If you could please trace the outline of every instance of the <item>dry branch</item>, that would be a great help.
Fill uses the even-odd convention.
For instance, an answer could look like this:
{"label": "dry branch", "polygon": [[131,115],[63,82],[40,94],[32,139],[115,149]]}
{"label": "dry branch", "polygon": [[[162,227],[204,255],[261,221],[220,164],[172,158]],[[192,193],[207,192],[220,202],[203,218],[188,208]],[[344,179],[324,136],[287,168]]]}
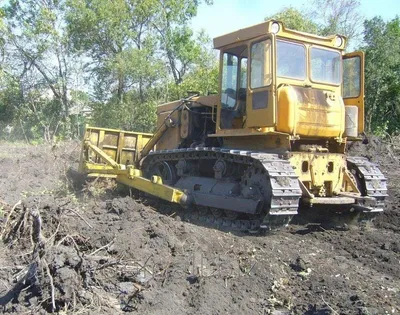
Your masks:
{"label": "dry branch", "polygon": [[109,247],[110,246],[114,243],[114,240],[112,240],[112,241],[105,245],[97,249],[88,255],[89,256],[91,256],[100,251],[104,249]]}
{"label": "dry branch", "polygon": [[321,296],[322,299],[325,304],[326,305],[327,305],[329,309],[333,312],[333,314],[339,315],[339,313],[337,312],[325,301],[323,296]]}
{"label": "dry branch", "polygon": [[91,228],[93,228],[93,226],[81,215],[76,211],[72,209],[70,209],[68,210],[72,212],[79,217]]}
{"label": "dry branch", "polygon": [[52,307],[52,311],[53,313],[56,309],[55,300],[55,294],[54,281],[53,276],[52,276],[46,260],[44,259],[43,258],[42,263],[43,263],[46,270],[47,276],[49,277],[51,290],[51,297]]}
{"label": "dry branch", "polygon": [[12,208],[7,217],[6,221],[4,225],[4,228],[0,236],[0,238],[3,238],[7,226],[11,217],[11,216],[17,207],[18,206],[22,204],[21,200],[19,200]]}

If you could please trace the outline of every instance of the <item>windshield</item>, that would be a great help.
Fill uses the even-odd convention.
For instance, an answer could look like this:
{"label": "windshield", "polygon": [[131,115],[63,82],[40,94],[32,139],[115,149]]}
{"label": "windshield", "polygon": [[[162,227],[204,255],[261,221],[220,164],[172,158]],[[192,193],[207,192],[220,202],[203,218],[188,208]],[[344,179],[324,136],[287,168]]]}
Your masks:
{"label": "windshield", "polygon": [[311,59],[311,81],[338,85],[341,81],[340,53],[339,52],[312,47],[310,55]]}
{"label": "windshield", "polygon": [[291,78],[298,80],[305,80],[306,76],[306,51],[304,45],[284,41],[278,40],[277,43],[277,75],[281,77]]}

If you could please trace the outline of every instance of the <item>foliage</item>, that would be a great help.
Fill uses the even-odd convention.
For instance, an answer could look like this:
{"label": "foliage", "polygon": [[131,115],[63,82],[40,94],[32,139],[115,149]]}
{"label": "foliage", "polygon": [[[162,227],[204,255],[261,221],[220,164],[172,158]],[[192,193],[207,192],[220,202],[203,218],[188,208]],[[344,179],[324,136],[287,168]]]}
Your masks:
{"label": "foliage", "polygon": [[317,17],[320,22],[320,34],[322,35],[341,34],[347,36],[347,45],[349,46],[351,42],[359,40],[362,33],[362,26],[364,17],[360,13],[360,0],[314,0],[313,5],[316,9],[312,11],[312,15]]}
{"label": "foliage", "polygon": [[267,17],[266,20],[271,19],[276,19],[284,22],[286,27],[296,30],[325,36],[335,34],[341,34],[346,36],[349,44],[350,41],[358,41],[362,28],[363,17],[359,12],[360,2],[356,0],[314,0],[308,8],[301,10],[291,7],[287,7],[272,15]]}
{"label": "foliage", "polygon": [[10,133],[12,128],[11,126],[16,115],[16,104],[18,103],[20,96],[20,92],[18,82],[14,78],[9,76],[5,71],[0,74],[0,135],[4,137],[9,138]]}
{"label": "foliage", "polygon": [[[152,0],[120,0],[111,2],[107,0],[68,0],[67,24],[72,46],[76,52],[88,59],[87,65],[88,75],[92,78],[93,90],[91,107],[93,111],[92,123],[107,127],[132,129],[142,131],[152,131],[155,121],[155,104],[170,100],[170,96],[180,96],[180,93],[169,93],[168,90],[181,91],[181,87],[196,86],[198,69],[205,65],[204,56],[210,56],[205,52],[203,35],[195,36],[187,24],[196,14],[199,1],[187,0],[168,0],[164,1]],[[201,77],[202,82],[208,81]]]}
{"label": "foliage", "polygon": [[366,79],[365,87],[366,89],[366,126],[368,131],[377,133],[382,135],[398,133],[400,130],[400,19],[398,17],[386,23],[380,17],[376,17],[370,20],[366,20],[364,24],[365,29],[364,34],[366,61],[365,69]]}
{"label": "foliage", "polygon": [[[0,127],[0,137],[7,137],[11,134],[29,142],[37,138],[51,142],[59,138],[68,138],[79,136],[85,122],[107,127],[131,129],[141,131],[152,131],[155,124],[156,105],[182,95],[184,90],[200,89],[204,91],[216,89],[215,56],[210,54],[205,44],[209,39],[202,34],[194,34],[188,25],[197,12],[200,0],[114,0],[51,0],[47,1],[21,0],[9,0],[0,10]],[[206,0],[207,5],[213,2]]]}
{"label": "foliage", "polygon": [[317,24],[313,21],[311,17],[304,12],[292,7],[286,7],[281,10],[275,14],[265,18],[265,20],[274,19],[284,22],[285,26],[290,29],[311,33],[315,33],[315,34],[319,33],[319,28]]}
{"label": "foliage", "polygon": [[197,39],[201,48],[198,56],[196,64],[192,67],[191,71],[186,75],[180,84],[176,84],[176,82],[170,82],[168,85],[167,98],[170,100],[180,99],[187,96],[189,91],[197,92],[201,95],[207,95],[211,93],[216,93],[218,90],[218,79],[219,69],[217,59],[215,53],[209,45],[210,39],[204,33],[200,33]]}
{"label": "foliage", "polygon": [[48,142],[54,141],[56,136],[71,137],[72,132],[70,123],[71,119],[70,115],[71,105],[69,94],[72,83],[74,71],[72,63],[74,57],[69,48],[69,42],[65,30],[64,15],[65,9],[63,1],[44,1],[40,2],[32,0],[21,1],[17,0],[12,0],[3,10],[5,17],[5,38],[7,42],[5,56],[8,72],[13,82],[18,82],[19,101],[11,103],[16,114],[14,124],[29,142],[31,138],[41,137]]}
{"label": "foliage", "polygon": [[[29,142],[39,140],[51,142],[61,138],[79,137],[85,123],[106,127],[152,132],[155,125],[157,104],[186,97],[188,91],[197,91],[204,95],[218,90],[218,64],[215,52],[210,48],[210,39],[204,33],[196,34],[190,27],[190,21],[196,16],[201,0],[48,0],[44,1],[26,0],[9,0],[0,9],[0,137],[24,139]],[[366,96],[367,130],[380,133],[399,133],[400,97],[400,35],[398,18],[386,23],[380,17],[364,22],[364,49],[366,53]],[[288,28],[323,35],[338,33],[346,35],[354,47],[357,43],[363,18],[359,13],[360,2],[356,0],[314,0],[310,6],[302,11],[289,6],[269,17],[282,20]],[[206,0],[207,5],[213,2]]]}

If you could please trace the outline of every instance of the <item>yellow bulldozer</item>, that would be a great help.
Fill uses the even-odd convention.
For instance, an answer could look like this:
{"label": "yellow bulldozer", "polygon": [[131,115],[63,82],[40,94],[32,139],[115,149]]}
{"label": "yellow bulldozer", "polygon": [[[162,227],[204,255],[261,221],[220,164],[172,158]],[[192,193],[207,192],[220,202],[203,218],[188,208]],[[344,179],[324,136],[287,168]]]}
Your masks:
{"label": "yellow bulldozer", "polygon": [[157,131],[153,134],[90,127],[86,127],[80,163],[80,172],[97,177],[114,177],[119,182],[171,203],[178,204],[188,212],[195,212],[218,224],[235,226],[244,230],[273,228],[277,225],[287,224],[302,208],[307,212],[316,208],[329,209],[326,215],[339,211],[372,214],[382,212],[387,194],[386,179],[377,166],[364,158],[347,156],[345,144],[349,141],[361,141],[364,133],[364,56],[362,52],[344,53],[346,38],[340,35],[323,37],[287,29],[281,21],[270,20],[214,39],[214,47],[220,51],[219,94],[205,96],[193,95],[179,101],[158,105]]}

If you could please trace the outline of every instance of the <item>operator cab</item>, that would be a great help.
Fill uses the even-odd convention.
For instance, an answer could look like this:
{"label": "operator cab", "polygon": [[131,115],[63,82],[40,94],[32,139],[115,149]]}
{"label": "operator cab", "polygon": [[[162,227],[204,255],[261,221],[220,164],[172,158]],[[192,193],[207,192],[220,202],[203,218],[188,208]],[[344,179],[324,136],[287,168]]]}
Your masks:
{"label": "operator cab", "polygon": [[220,97],[217,112],[217,120],[216,135],[225,136],[283,132],[293,136],[314,137],[341,137],[345,134],[344,117],[347,110],[346,106],[352,106],[356,108],[358,125],[356,135],[363,132],[364,113],[363,86],[363,53],[344,54],[345,37],[337,35],[323,37],[286,29],[281,22],[272,20],[213,39],[214,46],[220,50]]}

